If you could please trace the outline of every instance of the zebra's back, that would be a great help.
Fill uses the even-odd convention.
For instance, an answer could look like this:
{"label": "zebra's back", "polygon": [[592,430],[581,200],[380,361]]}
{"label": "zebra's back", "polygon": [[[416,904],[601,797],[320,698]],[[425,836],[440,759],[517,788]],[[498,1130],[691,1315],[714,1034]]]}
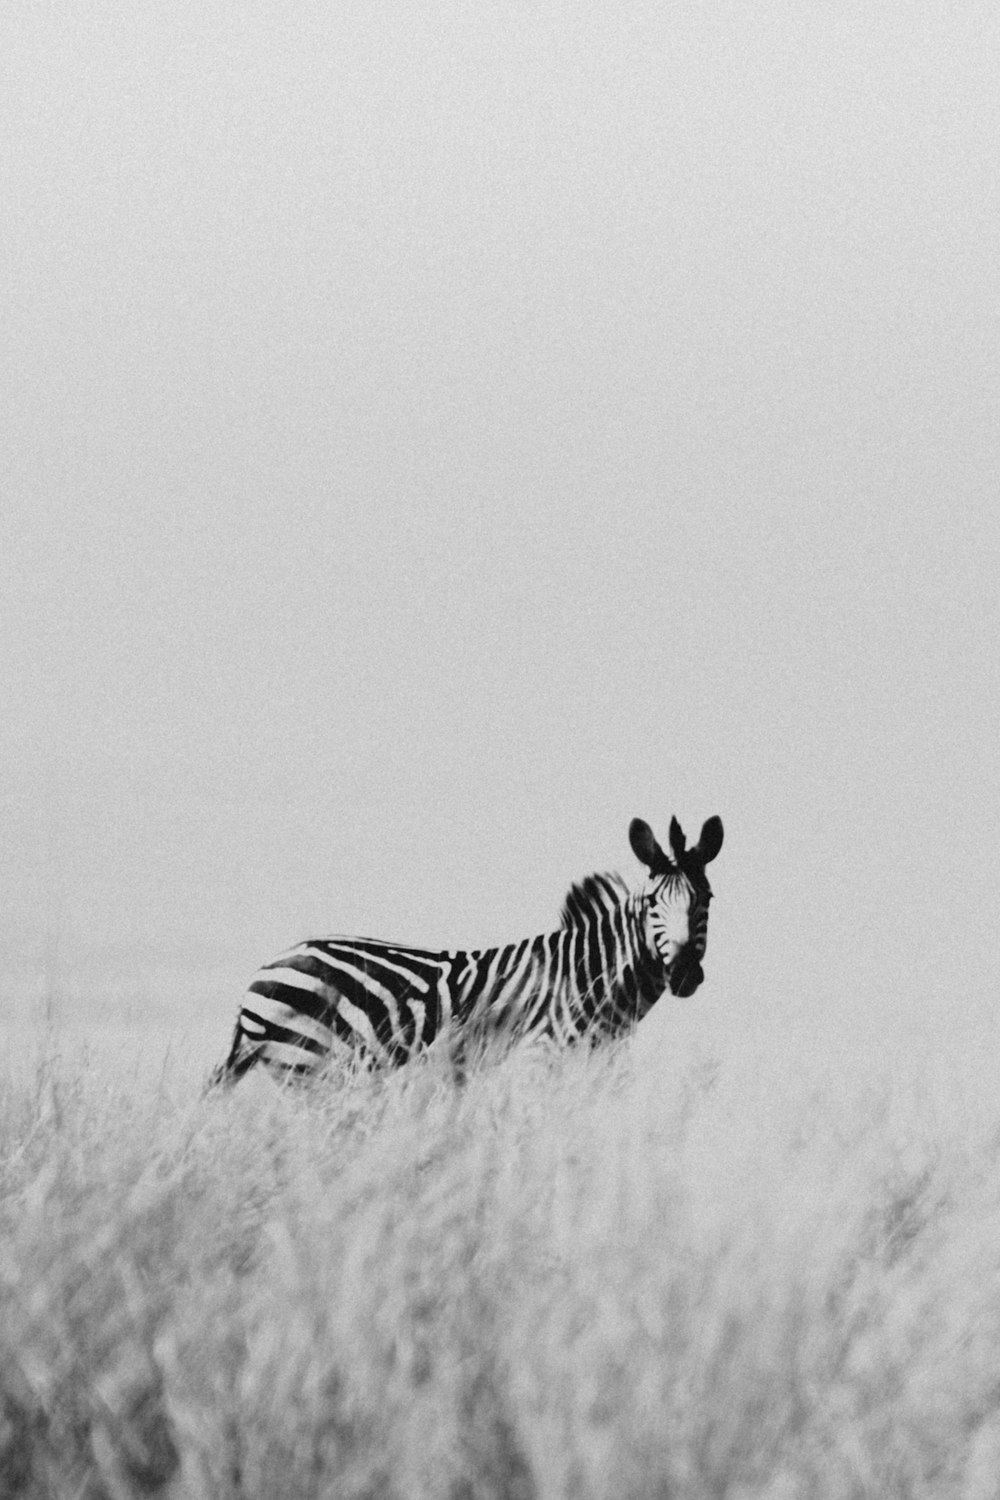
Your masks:
{"label": "zebra's back", "polygon": [[444,1032],[462,1033],[461,1053],[466,1056],[471,1046],[504,1033],[510,1039],[544,1017],[542,976],[549,974],[545,936],[486,950],[434,950],[414,948],[379,939],[330,937],[304,940],[257,971],[244,996],[229,1057],[212,1081],[238,1078],[258,1061],[284,1073],[311,1074],[335,1057],[359,1057],[379,1066],[400,1066],[433,1044]]}

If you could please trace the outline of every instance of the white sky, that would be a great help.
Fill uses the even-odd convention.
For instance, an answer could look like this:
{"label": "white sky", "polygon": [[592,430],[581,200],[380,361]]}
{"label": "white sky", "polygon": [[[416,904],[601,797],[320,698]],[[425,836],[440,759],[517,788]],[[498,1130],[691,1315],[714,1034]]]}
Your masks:
{"label": "white sky", "polygon": [[46,964],[66,997],[125,992],[230,1017],[254,967],[307,931],[358,931],[447,945],[510,938],[554,926],[567,883],[598,867],[638,873],[627,847],[628,819],[725,819],[702,1006],[706,1015],[858,1019],[992,1017],[997,996],[1000,343],[1000,14],[991,3],[566,3],[133,3],[9,0],[0,17],[2,508],[0,650],[5,996],[37,993]]}

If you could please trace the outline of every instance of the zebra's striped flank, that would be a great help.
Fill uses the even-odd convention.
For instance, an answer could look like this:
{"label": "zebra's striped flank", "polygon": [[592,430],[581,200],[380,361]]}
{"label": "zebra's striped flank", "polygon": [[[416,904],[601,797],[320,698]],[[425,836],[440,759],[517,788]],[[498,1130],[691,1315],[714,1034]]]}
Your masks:
{"label": "zebra's striped flank", "polygon": [[423,950],[376,939],[336,937],[307,939],[265,965],[248,986],[228,1057],[210,1081],[232,1082],[260,1061],[276,1073],[311,1075],[337,1056],[358,1056],[377,1066],[399,1066],[446,1035],[458,1054],[496,1039],[508,1044],[529,1036],[545,1037],[560,1045],[612,1039],[626,1034],[646,1015],[666,988],[678,996],[690,996],[702,981],[710,888],[703,868],[718,853],[723,837],[721,820],[712,817],[704,825],[698,845],[688,850],[677,820],[671,820],[670,856],[660,848],[647,824],[635,819],[630,828],[631,847],[650,872],[644,886],[634,893],[615,875],[592,875],[568,892],[558,930],[497,948],[463,951]]}

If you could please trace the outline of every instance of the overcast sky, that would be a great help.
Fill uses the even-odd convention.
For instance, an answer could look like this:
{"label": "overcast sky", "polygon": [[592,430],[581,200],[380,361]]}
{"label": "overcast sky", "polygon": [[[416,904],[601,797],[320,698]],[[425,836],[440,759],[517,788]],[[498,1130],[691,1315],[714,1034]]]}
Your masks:
{"label": "overcast sky", "polygon": [[872,1020],[992,1018],[998,1000],[1000,437],[1000,15],[990,3],[571,3],[226,3],[9,0],[0,16],[2,263],[2,924],[8,996],[36,993],[47,971],[71,1003],[119,992],[230,1017],[252,969],[306,932],[355,931],[449,946],[512,938],[554,926],[567,883],[596,868],[639,873],[626,844],[628,819],[725,820],[701,1009],[716,1017]]}

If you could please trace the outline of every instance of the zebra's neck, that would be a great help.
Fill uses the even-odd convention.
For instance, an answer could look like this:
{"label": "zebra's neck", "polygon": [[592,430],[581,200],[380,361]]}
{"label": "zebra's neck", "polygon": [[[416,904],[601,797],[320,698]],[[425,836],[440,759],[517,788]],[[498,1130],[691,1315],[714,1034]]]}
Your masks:
{"label": "zebra's neck", "polygon": [[633,893],[615,876],[592,876],[569,892],[560,929],[508,946],[454,955],[453,982],[457,1016],[464,1021],[476,1012],[517,1014],[519,1027],[529,1031],[545,1031],[564,1041],[588,1035],[619,1035],[640,1021],[663,992],[665,981],[661,962],[647,941],[644,897]]}
{"label": "zebra's neck", "polygon": [[[561,933],[571,959],[576,982],[567,998],[573,1013],[574,1031],[595,1030],[606,1035],[624,1033],[643,1018],[662,993],[666,982],[660,958],[648,942],[644,895],[630,892],[617,877],[593,877],[570,895],[579,895],[571,908],[568,901]],[[591,898],[586,903],[579,896]]]}

